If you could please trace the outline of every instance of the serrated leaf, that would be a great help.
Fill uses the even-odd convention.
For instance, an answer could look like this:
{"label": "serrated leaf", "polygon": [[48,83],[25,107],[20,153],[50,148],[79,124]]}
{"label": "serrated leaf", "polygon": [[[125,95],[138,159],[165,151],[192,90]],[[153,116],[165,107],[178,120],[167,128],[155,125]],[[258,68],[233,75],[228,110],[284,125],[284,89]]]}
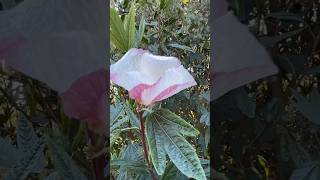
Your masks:
{"label": "serrated leaf", "polygon": [[44,146],[43,140],[41,139],[40,139],[31,147],[30,148],[23,158],[19,159],[20,160],[16,162],[10,170],[8,174],[3,178],[4,180],[21,179],[25,179],[34,169],[34,165],[38,163],[40,158],[43,154]]}
{"label": "serrated leaf", "polygon": [[120,127],[121,127],[121,125],[129,121],[129,116],[124,116],[123,118],[119,118],[116,122],[115,121],[113,125],[111,125],[110,130],[111,132]]}
{"label": "serrated leaf", "polygon": [[165,119],[166,124],[162,124],[164,125],[168,128],[174,129],[178,132],[179,132],[183,135],[187,136],[191,136],[195,137],[199,135],[201,133],[196,129],[191,125],[191,124],[187,122],[179,116],[175,114],[169,110],[164,108],[163,108],[151,113],[154,115],[152,116],[157,116],[162,119]]}
{"label": "serrated leaf", "polygon": [[[27,119],[23,118],[21,119],[19,119],[17,123],[17,139],[18,149],[24,153],[26,153],[34,146],[35,146],[39,139],[35,132],[34,131],[32,124]],[[34,162],[38,162],[35,164],[34,165],[33,172],[34,172],[38,173],[42,171],[45,166],[45,158],[43,153],[40,157],[39,155],[39,160]]]}
{"label": "serrated leaf", "polygon": [[[199,134],[199,132],[193,128],[193,127],[178,116],[166,109],[162,109],[155,111],[148,116],[146,120],[146,127],[153,127],[146,129],[146,133],[148,138],[148,142],[151,142],[152,146],[152,141],[161,142],[162,146],[165,150],[171,160],[180,171],[187,176],[190,177],[201,180],[206,178],[205,173],[202,167],[199,159],[194,149],[186,140],[182,135],[183,134],[191,135]],[[156,159],[158,155],[152,155],[152,163],[158,162],[160,161]],[[194,131],[191,133],[186,133],[186,131]],[[158,140],[150,139],[151,138],[158,138]],[[161,167],[156,164],[155,166]],[[157,136],[151,136],[155,134]],[[155,147],[150,147],[151,149]]]}
{"label": "serrated leaf", "polygon": [[125,110],[130,119],[131,124],[135,127],[139,128],[140,130],[140,122],[135,114],[129,106],[127,103],[124,107],[125,107]]}
{"label": "serrated leaf", "polygon": [[65,151],[62,146],[53,139],[47,136],[46,137],[46,143],[50,152],[55,168],[57,171],[61,176],[62,177],[67,180],[85,180],[87,179],[78,168],[71,158]]}
{"label": "serrated leaf", "polygon": [[122,114],[123,116],[124,108],[120,103],[116,103],[118,104],[112,105],[110,107],[110,123],[111,125],[115,123],[115,121],[119,119]]}
{"label": "serrated leaf", "polygon": [[149,122],[147,119],[146,126],[146,135],[150,151],[151,159],[155,168],[157,172],[157,174],[161,175],[164,173],[166,166],[166,152],[164,148],[163,141],[164,141],[161,129],[158,129],[157,124],[153,123],[149,119]]}
{"label": "serrated leaf", "polygon": [[[126,149],[124,149],[121,153],[121,159],[112,160],[111,163],[111,168],[120,170],[119,171],[119,175],[118,179],[134,179],[140,175],[146,175],[148,174],[146,164],[145,166],[143,155],[143,151],[141,146],[136,143],[132,143],[134,144],[129,144]],[[131,177],[133,178],[128,178]]]}

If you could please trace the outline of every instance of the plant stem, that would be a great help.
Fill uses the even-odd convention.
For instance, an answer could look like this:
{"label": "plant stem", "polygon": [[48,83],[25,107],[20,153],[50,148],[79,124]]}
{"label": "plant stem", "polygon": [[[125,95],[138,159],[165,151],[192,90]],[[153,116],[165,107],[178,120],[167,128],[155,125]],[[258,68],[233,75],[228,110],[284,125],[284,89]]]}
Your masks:
{"label": "plant stem", "polygon": [[[104,180],[104,166],[106,165],[105,154],[106,153],[103,153],[99,155],[101,156],[95,157],[92,160],[93,169],[95,177],[95,180]],[[95,146],[99,143],[98,140],[99,136],[91,132],[87,126],[87,132],[89,139],[90,137],[91,143],[94,147]]]}
{"label": "plant stem", "polygon": [[156,179],[155,175],[154,175],[150,165],[150,162],[148,156],[148,150],[146,142],[145,133],[145,129],[143,116],[143,112],[138,110],[138,113],[140,122],[141,130],[140,128],[141,132],[141,135],[142,141],[144,152],[144,158],[148,168],[148,171],[153,180],[157,180]]}

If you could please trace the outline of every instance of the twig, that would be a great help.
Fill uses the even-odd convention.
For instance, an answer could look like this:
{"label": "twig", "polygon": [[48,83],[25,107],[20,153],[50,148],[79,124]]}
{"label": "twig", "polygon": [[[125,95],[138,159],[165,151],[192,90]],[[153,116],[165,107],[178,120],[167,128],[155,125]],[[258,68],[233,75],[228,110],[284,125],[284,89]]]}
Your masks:
{"label": "twig", "polygon": [[148,156],[148,150],[145,137],[145,128],[144,124],[143,113],[142,111],[138,109],[137,114],[138,112],[140,122],[141,130],[141,135],[142,141],[144,152],[144,158],[146,162],[148,169],[148,171],[153,180],[156,180],[156,178],[151,168],[150,163]]}

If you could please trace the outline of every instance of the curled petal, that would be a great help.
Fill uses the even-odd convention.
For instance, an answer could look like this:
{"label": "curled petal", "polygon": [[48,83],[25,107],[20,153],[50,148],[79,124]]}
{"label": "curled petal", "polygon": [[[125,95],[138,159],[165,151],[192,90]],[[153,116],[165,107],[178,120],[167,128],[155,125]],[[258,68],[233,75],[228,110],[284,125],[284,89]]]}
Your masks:
{"label": "curled petal", "polygon": [[124,88],[129,91],[130,97],[145,105],[150,105],[155,102],[163,100],[181,91],[182,90],[190,87],[196,85],[196,83],[194,79],[188,71],[183,67],[178,59],[174,57],[170,57],[153,55],[147,51],[139,49],[131,49],[116,63],[111,66],[111,80],[116,84]]}

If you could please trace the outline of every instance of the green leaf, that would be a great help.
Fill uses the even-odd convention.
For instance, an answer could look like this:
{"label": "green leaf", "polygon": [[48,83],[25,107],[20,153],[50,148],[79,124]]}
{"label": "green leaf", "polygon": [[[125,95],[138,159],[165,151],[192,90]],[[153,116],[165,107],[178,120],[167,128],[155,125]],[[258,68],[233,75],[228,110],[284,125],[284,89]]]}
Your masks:
{"label": "green leaf", "polygon": [[42,155],[43,155],[44,145],[43,141],[44,140],[40,139],[29,149],[25,156],[17,161],[10,170],[8,174],[3,178],[4,180],[21,179],[26,179],[26,178],[29,174],[33,172],[35,164],[39,163],[39,160]]}
{"label": "green leaf", "polygon": [[13,145],[12,144],[11,140],[6,138],[7,139],[1,138],[0,139],[0,167],[6,169],[7,169],[11,168],[14,164],[16,162],[23,157],[23,153],[20,151]]}
{"label": "green leaf", "polygon": [[180,49],[184,50],[194,53],[196,52],[191,48],[187,46],[178,44],[177,43],[173,43],[166,45],[171,47]]}
{"label": "green leaf", "polygon": [[122,20],[120,18],[117,11],[113,8],[110,8],[110,36],[112,44],[117,48],[122,51],[125,52],[128,50],[127,47],[127,42],[125,30],[123,26]]}
{"label": "green leaf", "polygon": [[136,7],[134,3],[132,3],[128,14],[125,18],[124,23],[125,35],[127,38],[127,50],[128,50],[134,46],[136,39],[136,34],[135,21],[136,11]]}
{"label": "green leaf", "polygon": [[173,0],[160,0],[160,9],[163,10],[164,10],[171,6],[173,2]]}
{"label": "green leaf", "polygon": [[318,90],[314,89],[311,93],[309,98],[303,96],[295,91],[293,91],[293,95],[296,100],[296,101],[295,105],[300,112],[309,120],[314,123],[318,125],[320,125],[320,116],[319,112],[320,100],[320,96]]}
{"label": "green leaf", "polygon": [[61,177],[58,172],[53,172],[49,174],[46,178],[46,180],[61,180]]}
{"label": "green leaf", "polygon": [[178,170],[172,162],[170,162],[165,169],[165,170],[160,180],[169,180],[176,179],[176,177]]}
{"label": "green leaf", "polygon": [[247,93],[244,88],[241,88],[236,91],[236,95],[235,97],[237,106],[241,111],[242,113],[250,118],[255,118],[256,102],[254,97],[249,97]]}
{"label": "green leaf", "polygon": [[136,177],[140,175],[146,175],[148,174],[146,164],[145,166],[143,153],[142,146],[136,143],[132,143],[134,144],[129,144],[126,149],[125,149],[120,153],[121,155],[121,159],[112,160],[111,163],[111,168],[114,169],[118,169],[119,173],[119,175],[118,179],[125,179],[123,180],[130,179],[136,179],[132,177]]}
{"label": "green leaf", "polygon": [[144,17],[142,17],[139,24],[139,29],[137,34],[135,43],[135,47],[138,47],[144,35],[145,27],[145,21]]}
{"label": "green leaf", "polygon": [[200,119],[200,123],[203,123],[207,125],[208,126],[210,126],[210,112],[206,111],[201,115]]}
{"label": "green leaf", "polygon": [[112,147],[117,138],[120,136],[121,132],[121,130],[119,129],[117,129],[111,132],[110,141],[110,147]]}
{"label": "green leaf", "polygon": [[266,16],[267,18],[269,17],[281,20],[293,21],[304,22],[303,18],[302,17],[298,15],[293,13],[281,12],[274,12],[276,13],[271,13]]}
{"label": "green leaf", "polygon": [[65,151],[61,145],[54,139],[49,137],[50,136],[46,136],[46,143],[50,152],[55,168],[61,177],[62,177],[67,180],[85,180],[87,179],[78,168],[71,158]]}
{"label": "green leaf", "polygon": [[[29,150],[38,143],[39,139],[35,132],[34,131],[32,124],[27,119],[23,118],[21,119],[19,119],[17,123],[17,139],[18,149],[24,153],[28,153]],[[44,154],[43,154],[39,156],[39,160],[32,166],[34,166],[33,171],[34,172],[38,173],[42,171],[45,166],[45,159]]]}
{"label": "green leaf", "polygon": [[[148,143],[150,147],[149,149],[153,150],[155,144],[158,145],[158,151],[160,146],[165,149],[166,152],[171,160],[180,171],[186,176],[201,180],[206,178],[205,173],[202,167],[199,159],[196,153],[194,148],[190,145],[182,135],[196,136],[200,133],[195,129],[188,123],[178,116],[166,109],[160,109],[155,111],[148,116],[145,123],[147,128],[146,131]],[[154,153],[156,152],[151,152],[152,161],[155,167],[161,167],[161,164],[156,164],[164,161],[157,159],[159,155]]]}
{"label": "green leaf", "polygon": [[146,135],[150,151],[151,158],[154,166],[158,174],[161,175],[164,173],[166,166],[166,153],[163,142],[166,139],[163,139],[163,135],[162,134],[161,129],[158,128],[157,124],[147,120],[146,125]]}
{"label": "green leaf", "polygon": [[14,7],[15,5],[16,7],[16,1],[12,0],[2,0],[0,1],[2,6],[4,10],[7,10]]}
{"label": "green leaf", "polygon": [[309,163],[298,169],[294,170],[290,177],[290,180],[316,180],[320,179],[320,164],[317,162],[311,162],[313,163]]}
{"label": "green leaf", "polygon": [[214,180],[228,180],[228,179],[224,174],[219,172],[214,169],[211,169],[212,174],[211,179]]}
{"label": "green leaf", "polygon": [[301,28],[301,29],[296,30],[281,34],[282,35],[271,36],[263,37],[259,38],[259,40],[265,47],[270,48],[274,47],[275,45],[281,41],[293,36],[297,35],[298,34],[304,30],[305,30],[305,28]]}

